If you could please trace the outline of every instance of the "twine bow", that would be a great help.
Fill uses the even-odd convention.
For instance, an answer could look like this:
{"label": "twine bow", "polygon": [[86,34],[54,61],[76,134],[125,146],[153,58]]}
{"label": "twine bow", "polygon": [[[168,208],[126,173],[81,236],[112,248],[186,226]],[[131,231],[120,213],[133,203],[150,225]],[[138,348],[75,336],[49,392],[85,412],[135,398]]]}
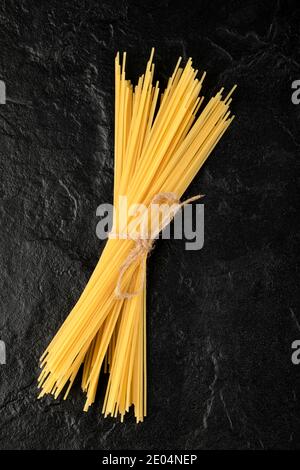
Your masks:
{"label": "twine bow", "polygon": [[[118,281],[115,290],[115,296],[119,299],[128,299],[134,297],[140,293],[144,286],[144,278],[147,258],[153,247],[157,235],[171,222],[170,215],[172,212],[172,220],[179,210],[187,204],[199,199],[204,195],[197,195],[181,202],[176,193],[169,193],[157,193],[150,202],[149,206],[164,201],[170,204],[173,204],[172,209],[166,217],[162,221],[158,228],[151,234],[149,238],[142,238],[141,234],[135,238],[129,234],[120,234],[110,233],[109,238],[111,239],[121,235],[123,239],[133,240],[136,244],[129,253],[127,257],[120,267]],[[126,292],[122,291],[122,281],[126,272],[130,266],[140,259],[139,267],[140,271],[140,277],[139,286],[137,290],[133,292]]]}

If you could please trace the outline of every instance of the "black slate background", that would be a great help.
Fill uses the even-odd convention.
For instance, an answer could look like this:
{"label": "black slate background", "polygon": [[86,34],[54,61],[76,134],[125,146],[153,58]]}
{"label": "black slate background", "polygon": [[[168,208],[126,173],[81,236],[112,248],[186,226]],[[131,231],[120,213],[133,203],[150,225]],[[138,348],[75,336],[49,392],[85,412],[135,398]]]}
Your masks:
{"label": "black slate background", "polygon": [[[291,82],[300,78],[299,2],[217,1],[69,1],[52,0],[36,2],[8,0],[0,4],[0,77],[7,85],[7,105],[0,105],[0,337],[7,345],[7,364],[0,366],[0,449],[292,449],[300,447],[300,368],[291,363],[291,342],[300,337],[296,248],[299,241],[297,233],[297,177],[300,141],[299,132],[300,108],[291,103]],[[191,56],[199,69],[208,71],[205,89],[207,97],[223,85],[228,88],[237,83],[233,107],[236,120],[189,189],[188,194],[205,193],[205,246],[198,252],[186,252],[182,240],[160,241],[148,263],[148,371],[149,415],[143,424],[136,425],[131,415],[124,424],[100,415],[101,396],[88,414],[83,413],[83,397],[77,384],[66,403],[47,398],[37,402],[38,358],[80,294],[96,263],[102,246],[95,233],[97,205],[112,200],[113,178],[113,97],[114,57],[117,50],[128,50],[131,79],[142,71],[152,46],[156,48],[157,77],[165,82],[179,55]]]}

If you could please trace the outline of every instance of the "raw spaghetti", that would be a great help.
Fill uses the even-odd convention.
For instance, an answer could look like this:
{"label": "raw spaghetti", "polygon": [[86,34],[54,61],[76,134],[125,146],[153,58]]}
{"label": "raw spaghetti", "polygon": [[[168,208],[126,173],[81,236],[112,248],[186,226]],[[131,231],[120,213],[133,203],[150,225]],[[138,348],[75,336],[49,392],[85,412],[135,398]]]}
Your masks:
{"label": "raw spaghetti", "polygon": [[[201,91],[205,73],[198,79],[190,58],[182,68],[180,57],[163,93],[160,96],[159,83],[153,84],[154,68],[152,51],[144,75],[140,77],[135,87],[125,77],[126,52],[122,55],[122,65],[118,53],[115,62],[115,156],[114,179],[114,204],[116,211],[113,230],[94,271],[80,298],[44,353],[41,360],[42,371],[39,378],[40,397],[50,392],[56,399],[62,391],[65,399],[82,365],[82,389],[86,394],[85,412],[94,401],[101,371],[109,373],[109,377],[103,407],[104,415],[120,416],[122,420],[132,404],[137,422],[143,421],[147,409],[146,336],[146,260],[156,234],[163,228],[164,222],[160,220],[146,241],[139,237],[134,239],[128,231],[128,226],[118,226],[119,214],[122,209],[119,205],[119,195],[127,195],[128,204],[141,203],[148,207],[156,197],[170,205],[175,204],[175,212],[181,208],[180,198],[232,121],[229,109],[233,89],[223,98],[223,88],[204,106]],[[117,236],[125,231],[129,235],[124,239]]]}

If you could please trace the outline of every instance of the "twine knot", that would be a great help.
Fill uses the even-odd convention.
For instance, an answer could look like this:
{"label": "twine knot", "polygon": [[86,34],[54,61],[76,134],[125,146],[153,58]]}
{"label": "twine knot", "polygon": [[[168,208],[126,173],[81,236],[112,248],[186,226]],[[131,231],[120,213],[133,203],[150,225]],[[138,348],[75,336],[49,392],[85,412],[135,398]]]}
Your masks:
{"label": "twine knot", "polygon": [[[142,233],[135,237],[129,234],[117,234],[112,232],[108,235],[111,240],[121,235],[123,239],[131,240],[135,242],[135,246],[134,246],[121,266],[119,272],[119,276],[115,290],[115,294],[118,299],[128,299],[136,296],[143,290],[145,278],[146,266],[146,261],[149,254],[153,248],[155,240],[158,235],[170,222],[181,208],[187,204],[199,199],[204,195],[197,195],[182,202],[175,193],[157,193],[150,202],[149,207],[153,204],[157,204],[162,201],[172,204],[169,214],[162,221],[157,228],[157,229],[152,232],[149,238],[142,237]],[[134,292],[122,291],[122,283],[125,273],[132,264],[139,260],[140,278],[138,289]]]}

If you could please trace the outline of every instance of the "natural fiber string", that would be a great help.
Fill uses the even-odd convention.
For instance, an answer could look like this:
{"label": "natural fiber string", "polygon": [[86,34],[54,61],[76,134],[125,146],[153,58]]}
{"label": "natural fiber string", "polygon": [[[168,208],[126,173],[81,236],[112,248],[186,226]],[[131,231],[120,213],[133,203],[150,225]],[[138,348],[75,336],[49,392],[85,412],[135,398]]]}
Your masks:
{"label": "natural fiber string", "polygon": [[[169,213],[155,231],[151,233],[150,238],[143,238],[141,234],[136,237],[134,237],[129,234],[120,233],[118,234],[112,232],[108,235],[110,239],[120,238],[135,241],[135,246],[129,253],[123,264],[121,265],[118,279],[115,291],[115,296],[119,299],[128,299],[136,296],[143,290],[146,262],[148,256],[153,247],[155,240],[158,235],[170,222],[175,216],[180,209],[189,203],[199,199],[203,197],[203,195],[196,195],[182,202],[175,193],[159,193],[154,196],[149,205],[146,213],[148,214],[149,207],[154,204],[158,204],[159,202],[164,201],[170,204],[173,204]],[[138,289],[133,292],[122,291],[122,281],[125,273],[132,264],[139,260],[139,268],[141,271],[139,285]],[[170,213],[173,216],[170,218]]]}

